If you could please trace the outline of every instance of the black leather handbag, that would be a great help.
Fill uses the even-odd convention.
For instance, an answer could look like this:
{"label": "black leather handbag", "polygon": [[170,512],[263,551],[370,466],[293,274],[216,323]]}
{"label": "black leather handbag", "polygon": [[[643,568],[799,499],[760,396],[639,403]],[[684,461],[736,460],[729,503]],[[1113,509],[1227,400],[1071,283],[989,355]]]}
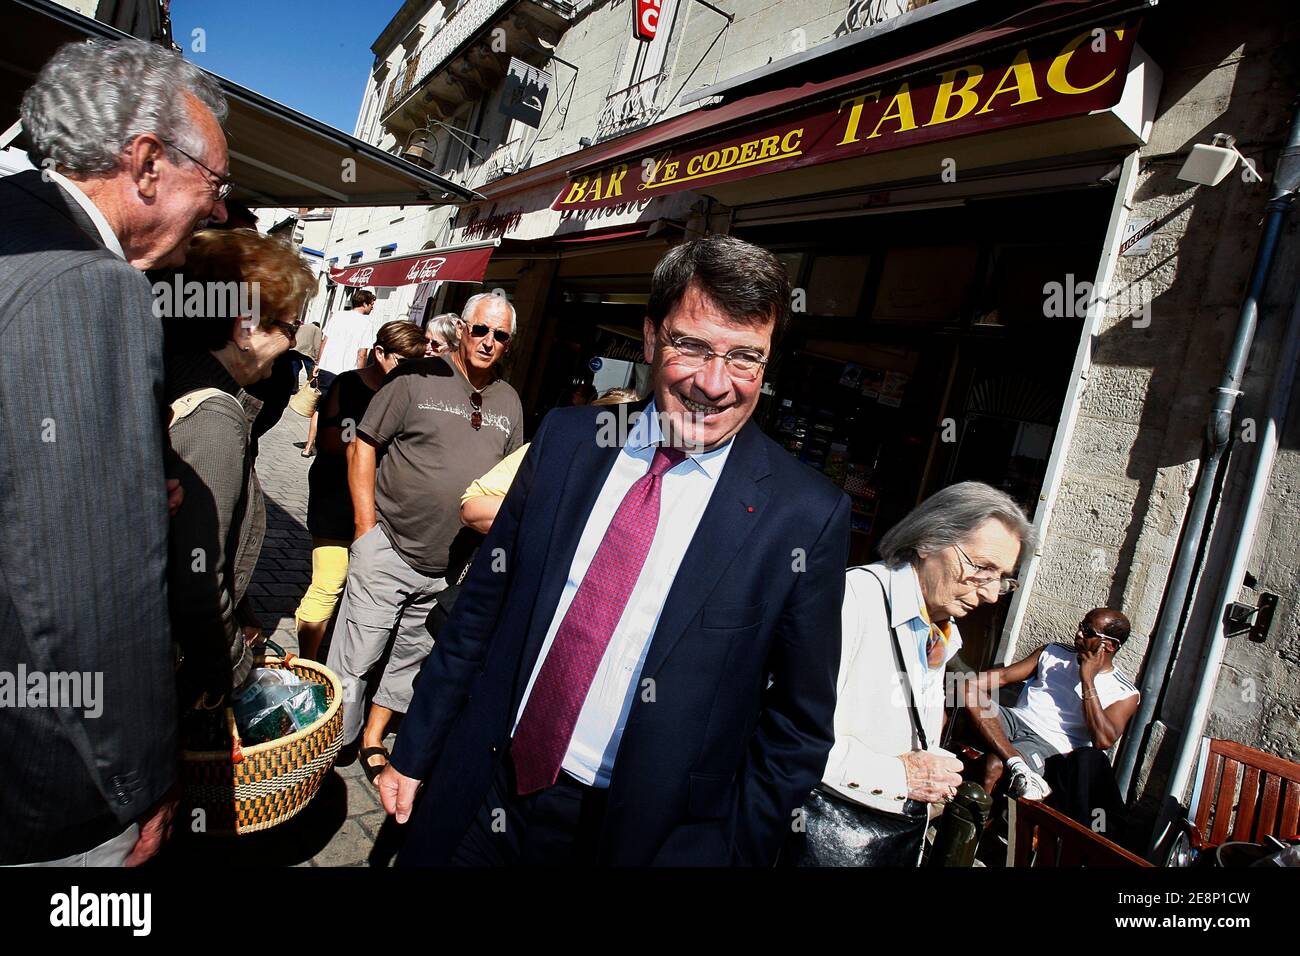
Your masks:
{"label": "black leather handbag", "polygon": [[[804,832],[795,834],[787,847],[790,865],[804,867],[835,866],[888,866],[915,867],[919,865],[928,821],[928,808],[925,803],[910,799],[901,804],[901,813],[887,813],[845,799],[819,787],[811,792],[804,806],[803,821]],[[928,749],[927,737],[920,721],[902,650],[892,627],[888,626],[892,613],[888,592],[880,578],[870,571],[884,591],[886,627],[890,634],[896,662],[907,696],[910,719],[922,749]]]}

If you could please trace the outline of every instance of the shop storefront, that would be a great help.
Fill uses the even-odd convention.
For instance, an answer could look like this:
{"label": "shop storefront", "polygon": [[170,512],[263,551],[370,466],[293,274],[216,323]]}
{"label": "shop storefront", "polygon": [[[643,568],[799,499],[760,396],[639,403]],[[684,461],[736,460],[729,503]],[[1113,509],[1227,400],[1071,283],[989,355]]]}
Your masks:
{"label": "shop storefront", "polygon": [[[852,561],[870,561],[878,536],[921,499],[950,483],[973,478],[1003,488],[1033,515],[1042,500],[1102,261],[1117,207],[1116,172],[1145,135],[1161,75],[1136,44],[1137,20],[1119,20],[1009,39],[988,52],[977,37],[954,41],[962,60],[885,65],[801,88],[810,95],[793,101],[785,91],[760,92],[713,111],[734,120],[724,128],[692,129],[686,141],[650,127],[618,157],[576,167],[553,201],[555,210],[597,209],[642,195],[666,196],[688,188],[706,200],[692,225],[736,235],[773,251],[786,265],[795,290],[791,328],[766,380],[755,421],[787,451],[843,487],[853,501]],[[591,307],[588,336],[558,336],[545,362],[576,377],[602,372],[622,330],[639,327],[652,258],[639,274],[615,270],[567,283],[559,276],[550,301],[578,315]],[[994,659],[1008,606],[1003,602],[972,615],[963,625],[966,664],[981,668]],[[624,335],[624,355],[637,345]]]}
{"label": "shop storefront", "polygon": [[[475,253],[478,276],[441,271],[425,311],[458,311],[477,290],[499,289],[515,303],[522,319],[506,373],[523,397],[530,432],[547,410],[612,386],[647,390],[640,336],[651,272],[668,248],[689,233],[729,232],[772,250],[787,266],[794,291],[790,332],[768,373],[755,420],[780,446],[845,489],[853,501],[852,561],[869,561],[879,536],[920,499],[952,482],[974,478],[1004,489],[1034,515],[1045,500],[1067,413],[1108,257],[1114,258],[1122,196],[1117,171],[1149,133],[1161,73],[1138,46],[1134,4],[1097,5],[1095,21],[1061,16],[1066,5],[1048,2],[1018,20],[846,74],[774,84],[708,109],[700,109],[482,188],[486,200],[460,210],[447,248],[423,256]],[[980,668],[995,659],[1007,604],[1003,602],[964,621],[966,664]]]}
{"label": "shop storefront", "polygon": [[[785,449],[844,488],[853,501],[851,561],[871,561],[878,537],[921,499],[951,483],[973,478],[1003,489],[1034,514],[1084,319],[1073,307],[1045,314],[1043,289],[1063,276],[1092,277],[1099,259],[1113,190],[1082,187],[1045,196],[990,196],[942,208],[776,223],[734,224],[732,233],[774,251],[787,265],[797,294],[790,330],[768,378],[756,420]],[[1000,625],[992,605],[963,624],[968,664],[982,666],[993,650],[986,638]]]}

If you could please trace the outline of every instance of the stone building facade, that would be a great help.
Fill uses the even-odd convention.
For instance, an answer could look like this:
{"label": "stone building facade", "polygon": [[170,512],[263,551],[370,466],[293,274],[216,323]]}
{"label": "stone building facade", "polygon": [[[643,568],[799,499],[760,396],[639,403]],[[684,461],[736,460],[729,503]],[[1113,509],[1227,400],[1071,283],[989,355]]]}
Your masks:
{"label": "stone building facade", "polygon": [[[989,658],[1015,660],[1046,642],[1070,640],[1083,613],[1098,604],[1124,609],[1135,630],[1117,666],[1158,689],[1158,706],[1131,795],[1155,805],[1166,789],[1183,739],[1222,735],[1294,760],[1300,756],[1300,398],[1278,422],[1280,440],[1249,556],[1233,563],[1243,534],[1240,519],[1297,291],[1297,219],[1285,213],[1205,539],[1187,546],[1199,551],[1187,610],[1169,600],[1169,580],[1199,476],[1208,418],[1238,324],[1275,175],[1286,170],[1283,150],[1300,81],[1300,22],[1289,5],[1275,0],[1149,6],[1097,3],[1099,22],[1142,21],[1138,39],[1151,64],[1130,146],[1082,140],[1070,148],[1105,172],[1091,260],[1064,280],[1094,284],[1058,409],[1049,423],[1050,447],[1033,517],[1043,541],[1021,570],[1024,585],[999,619]],[[631,37],[635,0],[474,0],[453,4],[406,2],[375,45],[376,63],[358,119],[357,136],[401,154],[416,144],[436,169],[488,197],[474,208],[340,210],[325,255],[339,265],[497,235],[536,250],[549,237],[648,224],[644,208],[609,209],[585,222],[550,209],[565,176],[594,152],[694,110],[731,102],[745,77],[803,69],[810,82],[899,52],[855,41],[896,28],[901,51],[926,29],[937,43],[949,21],[968,31],[1015,5],[966,0],[895,4],[813,0],[664,1],[658,40],[648,45]],[[541,350],[554,332],[556,304],[582,298],[576,279],[562,301],[555,291],[572,253],[548,246],[529,261],[526,250],[512,253],[517,265],[501,271],[520,310],[524,346]],[[914,167],[864,164],[860,190],[916,197],[918,210],[969,202],[970,180],[934,182],[943,150],[926,153],[912,151],[936,166],[929,183]],[[702,188],[662,207],[657,217],[685,235],[740,230],[746,195]],[[511,57],[550,75],[537,126],[506,117],[499,106]],[[1216,186],[1195,185],[1177,177],[1191,149],[1228,133],[1247,160]],[[1224,611],[1220,593],[1249,606],[1275,594],[1279,602],[1267,635],[1214,637]],[[1052,170],[1010,156],[988,162],[990,190],[1008,190],[1007,180],[1051,184]],[[1171,614],[1177,619],[1169,669],[1153,679],[1142,669],[1151,640]],[[410,313],[415,287],[398,287],[382,305],[391,318]],[[517,373],[522,395],[544,401],[542,393],[524,370]],[[1125,248],[1126,232],[1150,225],[1139,249]],[[802,190],[830,210],[811,175]],[[1042,137],[1030,126],[1012,145]]]}
{"label": "stone building facade", "polygon": [[[1056,498],[1019,625],[1013,657],[1065,634],[1093,602],[1123,608],[1133,621],[1134,636],[1117,665],[1135,679],[1163,615],[1178,613],[1166,604],[1166,588],[1198,476],[1211,404],[1225,367],[1261,237],[1261,225],[1300,86],[1297,52],[1300,24],[1283,4],[1260,2],[1228,7],[1210,2],[1182,5],[1178,26],[1154,13],[1146,47],[1164,70],[1164,83],[1151,140],[1140,149],[1127,211],[1131,220],[1157,223],[1149,255],[1118,259],[1112,286],[1116,299],[1097,325]],[[1229,554],[1241,541],[1232,519],[1246,490],[1300,276],[1296,219],[1288,215],[1282,230],[1238,404],[1215,529],[1198,569],[1196,595],[1166,680],[1151,744],[1138,771],[1138,791],[1150,796],[1162,788],[1183,731],[1237,740],[1292,760],[1300,759],[1300,526],[1296,488],[1300,472],[1300,407],[1292,400],[1257,531],[1246,565],[1256,586],[1238,583],[1235,599],[1253,606],[1264,592],[1281,597],[1268,636],[1258,643],[1243,635],[1228,638],[1207,723],[1189,728],[1180,721],[1201,675],[1201,655],[1223,610],[1213,599]],[[1191,147],[1220,132],[1231,134],[1263,178],[1240,166],[1218,186],[1195,185],[1176,177]]]}
{"label": "stone building facade", "polygon": [[[538,166],[582,149],[584,140],[596,142],[640,128],[689,109],[676,101],[683,87],[723,81],[832,39],[847,17],[844,0],[745,0],[730,7],[731,20],[694,0],[664,0],[660,35],[648,64],[631,34],[630,19],[636,0],[466,0],[460,3],[407,0],[372,47],[376,61],[364,92],[354,135],[400,156],[412,142],[425,143],[436,171],[475,189],[518,170]],[[453,239],[454,208],[384,207],[337,211],[325,257],[336,266],[445,246]],[[497,108],[510,58],[549,67],[551,86],[538,129],[502,116]],[[396,319],[409,314],[414,289],[380,290],[376,313]],[[891,0],[873,5],[882,18],[925,3]]]}

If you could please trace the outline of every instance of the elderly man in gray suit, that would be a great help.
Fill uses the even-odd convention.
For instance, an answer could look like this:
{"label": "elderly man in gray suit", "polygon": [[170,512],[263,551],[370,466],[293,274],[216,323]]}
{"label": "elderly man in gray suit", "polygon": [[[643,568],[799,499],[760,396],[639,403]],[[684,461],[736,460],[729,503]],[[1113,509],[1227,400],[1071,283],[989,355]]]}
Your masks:
{"label": "elderly man in gray suit", "polygon": [[206,221],[224,222],[228,155],[221,124],[227,109],[218,85],[174,52],[136,40],[114,43],[68,44],[48,62],[22,100],[22,118],[35,170],[0,179],[0,426],[0,741],[0,864],[135,865],[154,855],[168,830],[175,803],[177,716],[165,577],[169,493],[164,476],[161,332],[144,269],[183,263],[189,236]]}

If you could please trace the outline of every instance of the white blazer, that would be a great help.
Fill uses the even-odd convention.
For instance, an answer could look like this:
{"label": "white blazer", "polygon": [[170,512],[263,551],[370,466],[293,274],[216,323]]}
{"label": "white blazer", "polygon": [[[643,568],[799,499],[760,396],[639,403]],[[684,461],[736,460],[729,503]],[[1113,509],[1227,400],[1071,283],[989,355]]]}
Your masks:
{"label": "white blazer", "polygon": [[[838,697],[834,720],[836,738],[821,784],[841,797],[887,812],[900,812],[908,792],[902,754],[921,748],[908,709],[907,699],[891,639],[899,641],[929,751],[946,753],[939,745],[944,705],[944,669],[929,669],[922,661],[920,648],[929,628],[921,618],[921,595],[918,577],[909,563],[892,569],[881,563],[847,569],[842,616],[842,652],[838,681]],[[948,644],[946,662],[961,648],[961,639],[954,622]],[[886,623],[884,595],[877,576],[888,589],[893,619]]]}

